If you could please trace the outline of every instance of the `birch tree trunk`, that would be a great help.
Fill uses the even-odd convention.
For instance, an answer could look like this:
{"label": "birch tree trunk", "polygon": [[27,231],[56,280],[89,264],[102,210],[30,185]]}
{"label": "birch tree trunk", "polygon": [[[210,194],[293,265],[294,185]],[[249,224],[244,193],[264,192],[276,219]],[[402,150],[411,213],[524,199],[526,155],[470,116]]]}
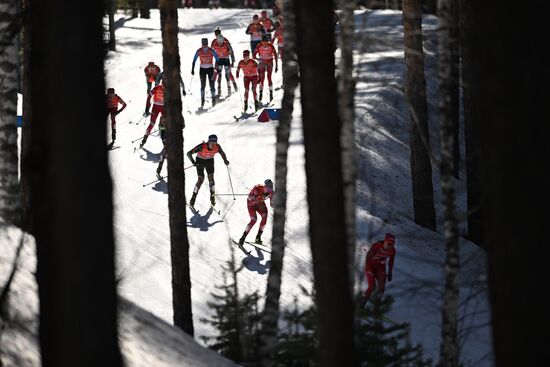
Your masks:
{"label": "birch tree trunk", "polygon": [[453,176],[454,139],[455,141],[452,105],[452,89],[454,85],[452,78],[452,48],[451,39],[452,35],[451,12],[451,0],[438,0],[439,35],[438,46],[438,78],[439,110],[441,149],[441,161],[440,165],[441,177],[441,184],[444,212],[444,233],[446,248],[444,301],[442,313],[442,339],[440,349],[440,367],[457,367],[459,359],[459,346],[457,338],[459,289],[458,285],[459,265],[458,231],[455,209],[455,194]]}
{"label": "birch tree trunk", "polygon": [[276,353],[279,312],[279,303],[284,254],[286,244],[284,238],[285,232],[286,216],[288,156],[290,129],[295,97],[295,91],[298,85],[298,62],[296,52],[296,42],[294,10],[294,0],[285,0],[283,10],[285,26],[284,34],[285,50],[282,63],[283,83],[284,92],[282,102],[282,109],[277,130],[277,137],[275,171],[275,188],[272,244],[271,263],[268,278],[264,311],[262,317],[261,363],[265,366],[274,366],[276,361],[274,353]]}
{"label": "birch tree trunk", "polygon": [[177,0],[160,0],[160,10],[163,47],[163,62],[165,93],[165,105],[167,128],[168,191],[168,198],[171,250],[172,274],[172,288],[174,324],[192,336],[194,332],[192,313],[190,268],[189,261],[189,243],[187,234],[185,192],[184,193],[185,181],[183,155],[183,137],[184,119],[182,113],[182,108],[180,86],[180,62],[178,42],[178,25]]}
{"label": "birch tree trunk", "polygon": [[19,27],[18,0],[0,0],[0,216],[9,223],[19,224],[20,212],[20,193],[18,173],[18,147],[17,116],[17,99],[19,68],[18,43]]}
{"label": "birch tree trunk", "polygon": [[[355,137],[355,120],[354,99],[356,82],[353,73],[353,53],[355,26],[354,13],[356,6],[356,0],[340,0],[340,6],[342,10],[340,25],[340,56],[338,86],[338,105],[339,117],[342,123],[341,141],[342,147],[342,161],[344,192],[344,202],[348,256],[348,268],[354,270],[356,233],[356,179],[357,175]],[[350,288],[353,293],[354,277],[353,271],[350,271]]]}
{"label": "birch tree trunk", "polygon": [[[30,72],[33,118],[31,154],[29,165],[31,171],[32,211],[37,249],[37,278],[40,302],[40,343],[42,366],[69,367],[122,366],[117,334],[117,298],[115,284],[115,272],[112,197],[112,184],[108,165],[106,145],[106,117],[102,30],[102,19],[105,12],[103,1],[87,3],[86,12],[75,18],[73,3],[67,0],[33,1],[31,14],[32,62]],[[70,94],[70,103],[63,102]]]}
{"label": "birch tree trunk", "polygon": [[353,366],[357,364],[353,333],[353,306],[349,283],[348,257],[344,205],[341,146],[341,128],[337,108],[337,88],[334,76],[335,70],[334,47],[334,9],[332,0],[319,0],[313,8],[310,1],[296,0],[295,5],[298,56],[300,71],[301,100],[303,123],[311,242],[316,294],[315,299],[317,310],[319,345],[319,366]]}
{"label": "birch tree trunk", "polygon": [[413,196],[414,220],[418,224],[432,230],[436,230],[436,218],[433,195],[432,171],[427,110],[426,84],[424,70],[424,56],[422,42],[422,17],[420,0],[403,0],[403,18],[405,59],[407,71],[406,92],[410,110],[410,143],[411,155],[410,159]]}

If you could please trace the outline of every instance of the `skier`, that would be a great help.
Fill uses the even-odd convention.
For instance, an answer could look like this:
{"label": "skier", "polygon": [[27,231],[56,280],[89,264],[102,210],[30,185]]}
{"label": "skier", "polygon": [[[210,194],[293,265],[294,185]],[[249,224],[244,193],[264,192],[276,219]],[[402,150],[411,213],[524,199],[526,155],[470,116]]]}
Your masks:
{"label": "skier", "polygon": [[161,139],[163,144],[163,148],[160,154],[161,156],[156,172],[159,179],[159,180],[162,178],[160,174],[161,170],[162,170],[163,164],[166,158],[166,152],[167,154],[166,145],[166,128],[165,117],[164,115],[160,117],[159,122],[159,130]]}
{"label": "skier", "polygon": [[282,15],[280,15],[275,23],[275,31],[273,35],[273,45],[277,40],[278,48],[278,53],[282,63],[283,58],[284,48],[284,19]]}
{"label": "skier", "polygon": [[146,67],[144,69],[147,87],[147,94],[149,94],[151,90],[152,84],[154,81],[156,86],[160,83],[161,79],[161,70],[159,66],[157,65],[152,61],[150,61]]}
{"label": "skier", "polygon": [[[216,204],[215,199],[214,165],[214,157],[216,153],[219,153],[224,161],[225,165],[229,165],[226,155],[221,146],[217,143],[218,139],[216,135],[213,134],[208,137],[208,142],[202,142],[186,153],[192,164],[196,166],[198,179],[193,191],[189,206],[193,207],[199,190],[204,180],[204,170],[205,168],[208,175],[210,193],[210,199],[212,207]],[[197,156],[195,161],[191,155],[196,153]]]}
{"label": "skier", "polygon": [[[144,116],[151,115],[150,123],[147,128],[144,136],[140,144],[140,148],[143,147],[156,122],[156,120],[159,114],[164,115],[164,86],[162,83],[159,85],[154,87],[149,94],[147,98]],[[151,112],[149,112],[150,104],[151,97],[153,97],[153,107]]]}
{"label": "skier", "polygon": [[[111,120],[112,142],[114,143],[116,136],[116,121],[115,116],[121,112],[125,109],[127,105],[125,101],[120,97],[116,94],[114,88],[107,88],[106,101],[107,105],[108,117],[110,114]],[[118,104],[122,104],[120,111],[118,108]]]}
{"label": "skier", "polygon": [[274,193],[273,188],[273,183],[270,179],[266,179],[263,185],[261,184],[255,185],[248,195],[247,201],[247,205],[250,218],[250,221],[247,225],[243,234],[238,243],[240,248],[242,246],[248,234],[258,219],[256,213],[260,213],[261,218],[260,226],[255,241],[257,244],[262,244],[261,236],[267,221],[268,210],[264,202],[269,198],[270,200],[270,206],[273,207],[273,197]]}
{"label": "skier", "polygon": [[274,22],[267,15],[267,11],[262,9],[259,21],[263,26],[265,30],[265,32],[271,36],[271,32],[273,32],[275,28],[274,27]]}
{"label": "skier", "polygon": [[221,94],[221,73],[223,68],[225,67],[225,77],[227,82],[228,94],[229,96],[231,93],[231,89],[230,80],[232,83],[236,92],[238,89],[235,79],[231,73],[231,69],[234,65],[235,59],[234,53],[231,45],[229,41],[221,33],[219,27],[214,31],[216,38],[212,42],[210,47],[215,50],[218,55],[219,59],[214,75],[214,80],[218,79],[218,90],[217,92],[218,98]]}
{"label": "skier", "polygon": [[[395,243],[395,236],[390,233],[386,233],[383,241],[378,241],[372,244],[366,256],[365,265],[365,274],[368,284],[367,290],[364,292],[361,307],[364,307],[374,290],[377,282],[378,284],[378,296],[380,297],[384,294],[386,278],[390,282],[392,279],[392,273],[396,251],[394,247]],[[389,258],[388,272],[386,274],[386,262]]]}
{"label": "skier", "polygon": [[269,101],[273,101],[273,85],[272,80],[273,62],[275,59],[275,72],[279,71],[278,70],[278,62],[277,53],[273,45],[270,41],[269,34],[262,35],[262,41],[258,44],[256,48],[253,52],[254,59],[258,53],[259,55],[259,65],[258,69],[259,75],[259,100],[261,103],[262,99],[264,82],[266,71],[267,75],[269,90]]}
{"label": "skier", "polygon": [[215,50],[208,46],[208,38],[202,38],[201,41],[202,47],[197,50],[193,59],[192,66],[191,74],[194,75],[194,69],[197,58],[200,58],[200,72],[199,72],[201,83],[201,109],[204,108],[205,98],[206,77],[208,76],[209,84],[211,92],[212,100],[212,106],[215,106],[216,102],[216,97],[215,86],[213,77],[214,71],[214,58],[216,63],[218,63],[219,59],[218,55]]}
{"label": "skier", "polygon": [[245,32],[245,33],[250,35],[250,38],[251,50],[254,51],[257,45],[261,42],[262,38],[262,35],[266,32],[264,26],[259,22],[259,18],[257,14],[256,13],[253,17],[253,22],[249,24]]}
{"label": "skier", "polygon": [[252,91],[254,102],[254,107],[257,112],[259,107],[259,103],[257,99],[256,89],[258,81],[258,63],[254,60],[250,58],[250,50],[243,50],[243,59],[239,61],[236,73],[236,77],[239,78],[239,72],[242,68],[244,77],[243,81],[245,89],[244,94],[244,112],[246,113],[248,106],[248,99],[249,87],[252,83]]}

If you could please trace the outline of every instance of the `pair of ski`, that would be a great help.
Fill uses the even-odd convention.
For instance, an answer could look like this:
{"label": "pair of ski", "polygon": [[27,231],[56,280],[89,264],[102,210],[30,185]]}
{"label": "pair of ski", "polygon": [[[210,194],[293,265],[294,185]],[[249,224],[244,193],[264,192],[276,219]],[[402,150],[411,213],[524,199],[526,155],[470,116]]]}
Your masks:
{"label": "pair of ski", "polygon": [[[271,253],[271,249],[264,245],[259,243],[247,241],[244,241],[244,243],[248,244],[266,252]],[[234,242],[247,256],[250,255],[251,251],[247,251],[245,247],[238,242],[233,239],[232,238],[232,242]]]}
{"label": "pair of ski", "polygon": [[263,104],[256,110],[253,111],[255,112],[247,112],[246,110],[241,113],[241,116],[234,115],[233,118],[236,120],[234,121],[244,120],[248,119],[248,118],[257,116],[261,108],[267,108],[273,106],[272,102],[271,101],[267,104]]}

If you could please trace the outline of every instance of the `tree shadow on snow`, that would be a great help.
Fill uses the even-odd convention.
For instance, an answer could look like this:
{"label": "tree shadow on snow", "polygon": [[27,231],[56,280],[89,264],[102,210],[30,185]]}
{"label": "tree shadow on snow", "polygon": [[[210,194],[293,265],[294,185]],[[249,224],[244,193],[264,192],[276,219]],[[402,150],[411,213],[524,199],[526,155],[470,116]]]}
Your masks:
{"label": "tree shadow on snow", "polygon": [[189,221],[186,226],[193,228],[197,228],[201,231],[208,231],[208,228],[211,227],[216,224],[219,223],[223,222],[223,220],[220,220],[209,223],[208,220],[213,212],[213,208],[211,206],[210,209],[207,211],[205,215],[201,216],[198,212],[193,215],[189,220]]}
{"label": "tree shadow on snow", "polygon": [[253,272],[257,272],[259,274],[266,274],[271,264],[270,260],[266,261],[265,264],[260,263],[264,260],[263,252],[259,248],[255,248],[256,252],[258,256],[254,257],[251,252],[242,262],[244,267],[246,267],[249,271]]}

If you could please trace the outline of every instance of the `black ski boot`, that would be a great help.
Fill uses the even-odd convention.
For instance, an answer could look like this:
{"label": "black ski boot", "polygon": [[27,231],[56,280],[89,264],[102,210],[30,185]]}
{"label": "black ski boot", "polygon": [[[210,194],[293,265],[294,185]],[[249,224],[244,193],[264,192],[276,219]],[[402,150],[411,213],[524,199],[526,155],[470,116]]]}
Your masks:
{"label": "black ski boot", "polygon": [[271,102],[273,99],[273,91],[271,90],[269,90],[269,101]]}
{"label": "black ski boot", "polygon": [[144,135],[144,136],[140,144],[140,148],[142,148],[145,144],[147,140],[148,136],[149,135]]}
{"label": "black ski boot", "polygon": [[201,97],[201,109],[204,108],[205,101],[205,97]]}
{"label": "black ski boot", "polygon": [[214,206],[215,206],[216,203],[215,198],[215,194],[213,191],[210,196],[211,205]]}
{"label": "black ski boot", "polygon": [[260,101],[256,100],[254,101],[255,111],[256,112],[257,112],[259,108],[259,102]]}
{"label": "black ski boot", "polygon": [[228,96],[232,95],[231,94],[231,87],[229,83],[228,84],[227,88],[228,86]]}
{"label": "black ski boot", "polygon": [[221,84],[222,83],[218,84],[217,95],[220,96],[221,96]]}
{"label": "black ski boot", "polygon": [[112,129],[112,141],[114,142],[116,139],[116,129]]}
{"label": "black ski boot", "polygon": [[191,207],[194,207],[195,201],[196,201],[197,193],[193,193],[189,203]]}
{"label": "black ski boot", "polygon": [[219,95],[217,96],[212,96],[212,107],[214,107],[216,105],[217,101],[217,99]]}
{"label": "black ski boot", "polygon": [[248,109],[248,103],[246,100],[244,103],[244,110],[243,110],[244,112],[245,114]]}
{"label": "black ski boot", "polygon": [[235,91],[238,91],[238,87],[236,82],[234,80],[233,82],[233,86]]}
{"label": "black ski boot", "polygon": [[263,232],[264,231],[258,231],[258,233],[255,240],[255,243],[260,244],[262,244],[261,236]]}
{"label": "black ski boot", "polygon": [[262,88],[259,92],[259,96],[258,101],[261,102],[263,97],[263,91]]}

